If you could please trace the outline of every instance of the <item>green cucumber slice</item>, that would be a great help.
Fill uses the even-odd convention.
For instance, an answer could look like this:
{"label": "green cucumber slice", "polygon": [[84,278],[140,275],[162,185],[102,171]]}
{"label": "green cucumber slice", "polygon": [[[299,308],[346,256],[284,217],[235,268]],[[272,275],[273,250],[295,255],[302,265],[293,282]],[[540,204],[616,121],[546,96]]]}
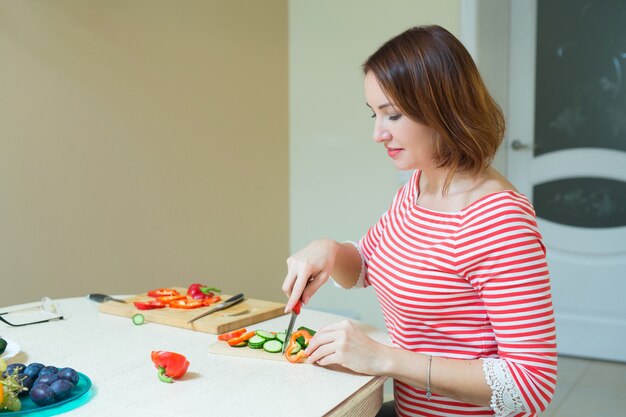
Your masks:
{"label": "green cucumber slice", "polygon": [[280,332],[275,335],[278,340],[282,343],[286,342],[285,341],[286,335],[284,332]]}
{"label": "green cucumber slice", "polygon": [[279,341],[275,339],[271,340],[267,340],[262,346],[265,351],[272,353],[277,353],[282,351],[282,348],[283,344]]}
{"label": "green cucumber slice", "polygon": [[298,353],[302,348],[300,344],[296,344],[296,345],[293,350],[292,350],[290,354],[292,355]]}
{"label": "green cucumber slice", "polygon": [[266,340],[271,340],[276,338],[276,336],[270,332],[263,330],[257,330],[256,329],[255,334],[265,339]]}
{"label": "green cucumber slice", "polygon": [[256,335],[249,339],[248,340],[248,344],[251,345],[259,345],[260,343],[261,347],[266,340],[263,337]]}
{"label": "green cucumber slice", "polygon": [[143,314],[137,313],[132,316],[132,320],[135,325],[141,325],[145,323],[145,318]]}

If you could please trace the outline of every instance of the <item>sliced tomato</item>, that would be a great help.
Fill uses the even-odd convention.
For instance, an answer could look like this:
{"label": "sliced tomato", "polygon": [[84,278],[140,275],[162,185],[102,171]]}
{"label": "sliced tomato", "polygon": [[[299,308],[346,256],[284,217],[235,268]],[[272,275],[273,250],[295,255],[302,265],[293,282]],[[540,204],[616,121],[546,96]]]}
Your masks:
{"label": "sliced tomato", "polygon": [[198,308],[203,306],[203,304],[201,300],[189,299],[186,298],[182,299],[174,300],[169,303],[169,307],[174,308],[187,309],[191,309]]}
{"label": "sliced tomato", "polygon": [[159,297],[168,296],[179,295],[179,293],[177,290],[170,288],[158,288],[147,293],[148,296],[156,298]]}
{"label": "sliced tomato", "polygon": [[136,301],[133,303],[137,309],[142,310],[147,310],[163,308],[167,305],[157,300],[152,300],[146,302]]}
{"label": "sliced tomato", "polygon": [[240,329],[218,335],[218,340],[225,341],[229,340],[235,337],[239,337],[240,336],[246,332],[246,328],[242,328]]}

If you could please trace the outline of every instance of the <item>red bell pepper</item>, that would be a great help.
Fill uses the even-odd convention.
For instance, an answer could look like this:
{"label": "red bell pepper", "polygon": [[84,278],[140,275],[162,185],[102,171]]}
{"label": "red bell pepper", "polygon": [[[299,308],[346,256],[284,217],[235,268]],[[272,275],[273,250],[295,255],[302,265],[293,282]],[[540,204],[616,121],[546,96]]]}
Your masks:
{"label": "red bell pepper", "polygon": [[143,302],[139,301],[136,301],[133,303],[137,309],[142,310],[147,310],[163,308],[167,305],[157,300],[152,300],[150,301]]}
{"label": "red bell pepper", "polygon": [[179,293],[177,290],[169,288],[159,288],[148,292],[147,295],[154,298],[166,296],[179,295]]}
{"label": "red bell pepper", "polygon": [[289,362],[296,363],[302,359],[308,356],[304,353],[304,349],[300,350],[296,354],[292,355],[291,352],[300,344],[295,340],[302,336],[307,346],[312,337],[310,333],[306,330],[299,330],[291,334],[288,346],[285,350],[284,355]]}
{"label": "red bell pepper", "polygon": [[203,300],[207,298],[210,298],[214,296],[214,292],[221,292],[221,290],[213,287],[209,287],[199,283],[194,283],[196,284],[191,284],[188,288],[187,292],[187,296],[194,299],[199,299]]}
{"label": "red bell pepper", "polygon": [[186,357],[178,353],[165,351],[151,351],[151,358],[155,366],[158,370],[158,377],[163,382],[172,383],[174,378],[175,379],[182,377],[186,372],[190,364]]}
{"label": "red bell pepper", "polygon": [[218,340],[225,341],[227,341],[233,338],[238,337],[245,333],[246,332],[246,328],[242,328],[240,329],[218,335]]}

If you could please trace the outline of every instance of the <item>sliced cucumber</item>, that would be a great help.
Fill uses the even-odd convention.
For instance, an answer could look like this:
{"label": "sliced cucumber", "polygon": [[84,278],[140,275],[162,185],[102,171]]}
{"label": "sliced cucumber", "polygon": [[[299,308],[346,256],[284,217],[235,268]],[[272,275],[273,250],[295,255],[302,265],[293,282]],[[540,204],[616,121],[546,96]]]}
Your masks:
{"label": "sliced cucumber", "polygon": [[271,340],[276,338],[276,337],[273,333],[263,330],[256,330],[255,333],[256,335],[261,337],[266,340]]}
{"label": "sliced cucumber", "polygon": [[285,342],[286,334],[284,332],[280,332],[275,335],[278,340],[283,343]]}
{"label": "sliced cucumber", "polygon": [[132,320],[135,325],[141,325],[145,323],[145,318],[143,314],[137,313],[132,316]]}
{"label": "sliced cucumber", "polygon": [[265,341],[267,340],[262,337],[257,335],[256,335],[248,339],[248,344],[251,345],[258,345],[262,346]]}
{"label": "sliced cucumber", "polygon": [[267,340],[263,345],[263,349],[268,352],[273,353],[277,353],[282,351],[282,346],[284,345],[278,340],[274,339],[272,340]]}
{"label": "sliced cucumber", "polygon": [[290,354],[292,355],[297,353],[302,349],[301,345],[297,344],[296,345],[293,350],[292,350]]}
{"label": "sliced cucumber", "polygon": [[233,347],[244,347],[248,345],[247,341],[243,341],[238,344],[234,345],[231,346]]}

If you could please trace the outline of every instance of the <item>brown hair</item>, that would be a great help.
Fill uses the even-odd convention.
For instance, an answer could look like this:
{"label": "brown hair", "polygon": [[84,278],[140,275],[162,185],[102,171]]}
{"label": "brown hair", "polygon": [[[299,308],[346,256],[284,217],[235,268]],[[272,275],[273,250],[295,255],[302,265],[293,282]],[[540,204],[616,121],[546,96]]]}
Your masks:
{"label": "brown hair", "polygon": [[456,171],[466,171],[477,174],[491,163],[504,136],[504,117],[502,111],[488,91],[482,80],[474,62],[462,43],[440,25],[413,27],[386,42],[362,64],[365,74],[372,72],[386,95],[401,112],[411,119],[433,128],[439,134],[435,144],[435,162],[438,167],[450,168],[444,187],[445,194]]}

